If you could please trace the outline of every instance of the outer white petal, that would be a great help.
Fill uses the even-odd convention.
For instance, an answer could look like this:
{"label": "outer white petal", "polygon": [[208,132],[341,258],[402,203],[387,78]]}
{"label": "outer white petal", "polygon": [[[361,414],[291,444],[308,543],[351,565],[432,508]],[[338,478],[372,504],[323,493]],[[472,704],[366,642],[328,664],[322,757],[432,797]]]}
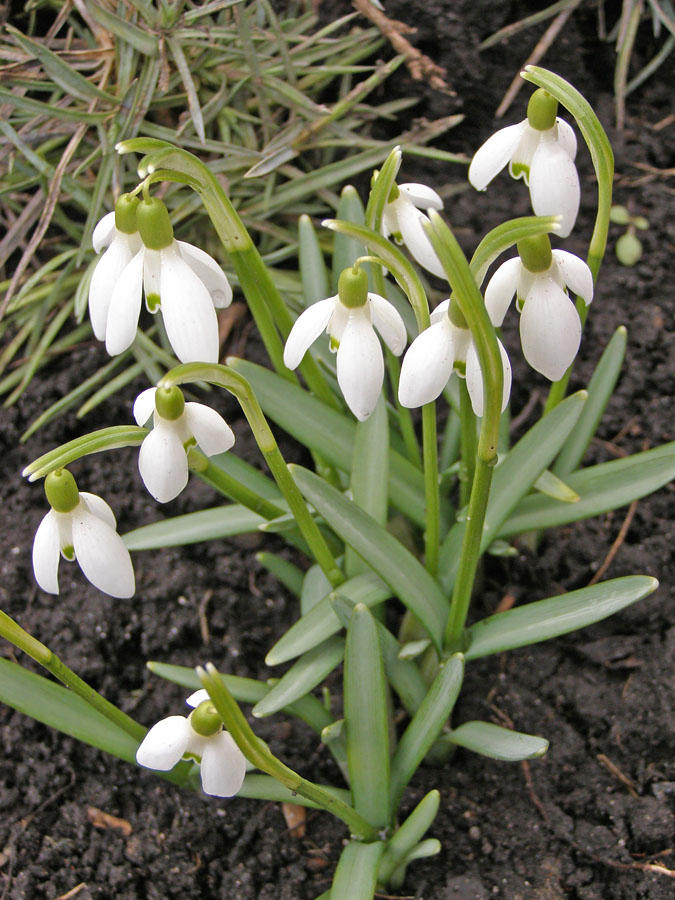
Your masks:
{"label": "outer white petal", "polygon": [[437,398],[451,376],[455,355],[452,326],[446,315],[442,320],[421,332],[408,349],[402,363],[399,385],[399,400],[404,407],[418,407]]}
{"label": "outer white petal", "polygon": [[502,264],[496,271],[488,283],[485,290],[485,305],[491,321],[495,327],[500,327],[516,291],[522,267],[520,257],[516,256]]}
{"label": "outer white petal", "polygon": [[88,296],[89,312],[93,331],[98,340],[104,340],[106,336],[106,329],[111,298],[116,287],[133,256],[129,242],[125,240],[123,236],[116,235],[111,244],[98,261],[92,274]]}
{"label": "outer white petal", "polygon": [[141,249],[126,266],[115,286],[110,299],[105,333],[106,349],[110,355],[118,355],[128,348],[136,337],[142,297],[143,269],[145,251]]}
{"label": "outer white petal", "polygon": [[435,324],[441,321],[447,314],[450,302],[450,298],[447,298],[436,306],[435,309],[431,312],[430,319],[430,324]]}
{"label": "outer white petal", "polygon": [[133,413],[135,420],[139,426],[143,426],[148,421],[155,411],[155,401],[156,387],[151,387],[141,392],[137,397],[134,403],[133,409]]}
{"label": "outer white petal", "polygon": [[187,457],[178,431],[169,423],[161,424],[156,420],[155,426],[142,443],[139,454],[139,470],[144,483],[150,494],[161,503],[166,503],[178,496],[187,484],[188,478],[188,468]]}
{"label": "outer white petal", "polygon": [[389,301],[374,293],[368,293],[368,299],[370,303],[370,313],[372,322],[379,332],[389,349],[397,356],[401,354],[407,342],[407,334],[404,322],[395,308]]}
{"label": "outer white petal", "polygon": [[565,285],[574,293],[581,296],[587,306],[592,302],[594,288],[592,272],[586,263],[576,255],[563,250],[553,250],[552,254]]}
{"label": "outer white petal", "polygon": [[521,315],[520,328],[521,342],[524,355],[529,364],[552,381],[556,381],[560,379],[574,359],[579,347],[581,335],[581,324],[575,305],[568,296],[551,278],[539,278],[525,301]]}
{"label": "outer white petal", "polygon": [[484,190],[492,180],[508,163],[526,125],[528,121],[524,120],[523,122],[501,129],[491,136],[476,152],[469,167],[468,180],[476,190]]}
{"label": "outer white petal", "polygon": [[87,507],[91,513],[114,529],[116,529],[116,519],[113,511],[106,501],[97,495],[87,492],[79,492],[80,500],[84,501]]}
{"label": "outer white petal", "polygon": [[285,346],[283,360],[286,367],[292,370],[298,366],[311,345],[327,327],[338,301],[338,295],[316,302],[303,311],[294,324],[288,337]]}
{"label": "outer white petal", "polygon": [[573,128],[564,119],[556,118],[557,130],[557,140],[573,161],[575,159],[577,150],[577,139]]}
{"label": "outer white petal", "polygon": [[531,202],[535,214],[540,216],[561,215],[562,219],[558,233],[562,238],[569,235],[574,225],[580,204],[580,184],[575,164],[568,154],[556,140],[550,137],[544,137],[534,155],[531,166],[529,182]]}
{"label": "outer white petal", "polygon": [[94,228],[92,236],[92,243],[95,253],[100,253],[101,249],[107,246],[111,243],[116,232],[115,219],[115,212],[114,210],[104,215]]}
{"label": "outer white petal", "polygon": [[545,133],[535,129],[526,123],[520,138],[513,151],[509,165],[509,172],[512,178],[522,178],[529,185],[530,169],[534,155],[542,140],[542,135]]}
{"label": "outer white petal", "polygon": [[186,700],[186,704],[195,709],[201,703],[205,701],[210,699],[208,692],[204,689],[200,689],[189,696]]}
{"label": "outer white petal", "polygon": [[423,223],[428,222],[428,217],[414,207],[410,202],[398,209],[398,224],[404,243],[415,260],[426,269],[439,277],[445,278],[445,274],[442,266],[423,227]]}
{"label": "outer white petal", "polygon": [[72,524],[73,544],[76,558],[86,578],[100,590],[114,597],[128,598],[133,595],[135,588],[135,579],[129,552],[117,532],[101,519],[87,509],[86,504],[82,502],[71,514]]}
{"label": "outer white petal", "polygon": [[214,306],[218,308],[228,307],[232,300],[233,291],[225,274],[215,260],[208,254],[199,248],[186,242],[178,241],[178,247],[181,256],[204,284],[209,292]]}
{"label": "outer white petal", "polygon": [[382,350],[365,310],[356,310],[351,313],[343,333],[337,355],[337,377],[339,386],[350,409],[359,421],[364,421],[372,414],[381,392],[384,375],[384,366]]}
{"label": "outer white petal", "polygon": [[441,210],[443,207],[443,201],[436,191],[424,185],[415,183],[406,183],[398,186],[400,192],[411,202],[417,207],[421,209],[430,209]]}
{"label": "outer white petal", "polygon": [[156,770],[165,771],[172,769],[185,753],[192,731],[187,718],[180,716],[172,716],[162,720],[154,725],[148,732],[137,750],[136,759],[139,765]]}
{"label": "outer white petal", "polygon": [[235,438],[231,429],[219,413],[206,405],[194,402],[188,402],[185,407],[184,415],[188,429],[194,437],[202,451],[209,457],[227,451],[233,446]]}
{"label": "outer white petal", "polygon": [[43,590],[53,594],[59,594],[58,579],[58,567],[60,559],[60,541],[58,524],[56,518],[57,514],[52,509],[43,518],[35,534],[32,553],[32,559],[35,578],[38,584]]}
{"label": "outer white petal", "polygon": [[204,747],[201,760],[201,779],[204,792],[209,795],[223,797],[230,797],[236,794],[241,789],[246,771],[246,759],[236,744],[229,732],[222,731],[208,739]]}
{"label": "outer white petal", "polygon": [[171,248],[162,251],[161,277],[160,282],[161,310],[169,341],[180,362],[217,362],[219,355],[219,338],[217,316],[208,290],[186,262]]}
{"label": "outer white petal", "polygon": [[[482,416],[484,411],[484,401],[483,380],[475,345],[472,341],[466,352],[466,383],[474,413],[478,416]],[[498,341],[503,370],[503,389],[501,410],[504,410],[509,401],[512,379],[510,362],[501,341]]]}

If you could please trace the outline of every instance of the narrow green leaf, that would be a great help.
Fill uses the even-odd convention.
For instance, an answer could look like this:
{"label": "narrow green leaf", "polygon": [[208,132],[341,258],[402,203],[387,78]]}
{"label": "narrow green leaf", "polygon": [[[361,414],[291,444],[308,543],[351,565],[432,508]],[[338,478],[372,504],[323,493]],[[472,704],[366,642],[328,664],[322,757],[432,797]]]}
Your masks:
{"label": "narrow green leaf", "polygon": [[326,266],[311,218],[304,214],[299,217],[298,228],[299,260],[299,267],[302,279],[304,303],[305,307],[330,296]]}
{"label": "narrow green leaf", "polygon": [[635,575],[615,579],[565,594],[533,602],[489,617],[474,624],[468,629],[469,647],[465,654],[467,661],[519,647],[548,640],[598,622],[629,605],[651,594],[658,586],[657,580],[648,576]]}
{"label": "narrow green leaf", "polygon": [[476,753],[495,759],[507,761],[518,761],[542,757],[548,749],[550,743],[544,738],[515,731],[485,721],[470,721],[459,726],[448,734],[448,741]]}
{"label": "narrow green leaf", "polygon": [[425,796],[394,834],[387,843],[384,855],[379,870],[379,879],[381,883],[387,884],[391,876],[398,866],[405,861],[408,855],[419,842],[430,827],[438,811],[440,803],[440,792],[434,789]]}
{"label": "narrow green leaf", "polygon": [[[290,789],[271,776],[257,773],[248,773],[245,778],[243,785],[236,796],[253,799],[266,800],[278,803],[289,803],[316,809],[323,809],[321,805]],[[333,787],[329,785],[321,785],[322,790],[348,804],[350,800],[349,791]]]}
{"label": "narrow green leaf", "polygon": [[545,469],[537,479],[533,486],[535,490],[545,495],[561,502],[574,503],[579,501],[579,495],[575,492],[563,481],[555,475],[549,469]]}
{"label": "narrow green leaf", "polygon": [[[338,279],[342,271],[352,265],[357,258],[366,255],[366,248],[364,244],[347,235],[337,232],[334,237],[333,247],[332,286],[333,291],[337,292]],[[346,185],[342,190],[337,211],[337,219],[347,221],[360,225],[365,225],[365,211],[358,193],[352,185]]]}
{"label": "narrow green leaf", "polygon": [[315,563],[307,571],[304,576],[300,600],[301,613],[303,616],[309,613],[319,602],[327,597],[332,589],[332,586],[319,566]]}
{"label": "narrow green leaf", "polygon": [[123,19],[107,9],[103,5],[94,3],[89,7],[89,13],[101,24],[116,36],[136,49],[144,56],[156,56],[159,51],[159,43],[157,37],[150,32],[140,28],[127,20]]}
{"label": "narrow green leaf", "polygon": [[65,466],[82,457],[91,454],[107,450],[140,445],[148,433],[148,429],[135,426],[115,426],[99,430],[75,439],[52,450],[35,460],[24,469],[22,474],[32,482],[42,477],[57,468]]}
{"label": "narrow green leaf", "polygon": [[385,846],[380,840],[367,844],[355,841],[351,841],[343,850],[335,874],[330,893],[323,895],[326,900],[373,900],[377,879],[380,860]]}
{"label": "narrow green leaf", "polygon": [[256,554],[256,560],[273,575],[292,593],[299,598],[301,591],[304,578],[304,572],[294,564],[282,557],[275,554],[264,551]]}
{"label": "narrow green leaf", "polygon": [[390,759],[386,680],[376,622],[369,610],[362,604],[357,604],[353,611],[347,634],[344,662],[344,712],[348,767],[354,805],[357,811],[378,829],[388,827],[390,816],[389,778]]}
{"label": "narrow green leaf", "polygon": [[147,550],[173,546],[180,546],[210,540],[219,539],[256,531],[266,520],[244,507],[233,504],[192,513],[156,522],[130,531],[123,535],[124,542],[129,550]]}

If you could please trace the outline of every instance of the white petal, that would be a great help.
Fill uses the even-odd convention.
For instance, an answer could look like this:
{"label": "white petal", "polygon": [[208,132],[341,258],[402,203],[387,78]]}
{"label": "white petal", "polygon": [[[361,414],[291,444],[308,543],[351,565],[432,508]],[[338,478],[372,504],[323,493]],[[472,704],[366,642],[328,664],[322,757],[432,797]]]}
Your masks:
{"label": "white petal", "polygon": [[179,252],[181,256],[204,284],[211,296],[212,302],[216,308],[228,307],[232,300],[233,291],[225,274],[215,260],[208,254],[199,248],[186,242],[178,241]]}
{"label": "white petal", "polygon": [[404,407],[418,407],[437,399],[452,374],[455,352],[451,325],[446,315],[442,320],[421,332],[408,349],[402,364],[399,385],[399,400]]}
{"label": "white petal", "polygon": [[563,250],[553,250],[552,254],[556,263],[564,284],[574,293],[581,296],[587,306],[592,302],[594,288],[592,272],[586,263],[576,255]]}
{"label": "white petal", "polygon": [[520,257],[516,256],[502,264],[496,271],[488,283],[485,290],[485,305],[491,321],[495,327],[501,326],[509,306],[515,294],[522,267]]}
{"label": "white petal", "polygon": [[527,122],[518,142],[513,151],[509,165],[509,172],[512,177],[518,179],[522,177],[526,184],[529,184],[530,172],[532,161],[536,151],[542,142],[543,136],[546,133],[533,128]]}
{"label": "white petal", "polygon": [[579,347],[581,335],[581,324],[575,305],[568,296],[551,278],[546,277],[538,279],[531,290],[523,307],[520,324],[521,341],[524,355],[530,365],[553,382],[561,378],[574,359]]}
{"label": "white petal", "polygon": [[399,184],[399,191],[411,202],[417,207],[421,209],[430,209],[441,210],[443,207],[443,201],[436,191],[424,185],[415,183]]}
{"label": "white petal", "polygon": [[573,128],[564,119],[556,118],[557,130],[557,140],[573,161],[575,159],[577,150],[577,139]]}
{"label": "white petal", "polygon": [[35,578],[38,584],[43,590],[53,594],[59,594],[58,579],[58,567],[60,559],[60,541],[58,524],[56,518],[57,514],[51,511],[45,515],[37,529],[34,540],[32,554],[32,559]]}
{"label": "white petal", "polygon": [[546,137],[541,142],[534,155],[531,166],[529,184],[532,207],[537,216],[561,215],[562,219],[558,233],[562,237],[568,236],[574,225],[580,204],[580,184],[575,164],[564,149],[555,139]]}
{"label": "white petal", "polygon": [[138,464],[140,474],[149,493],[160,503],[166,503],[178,496],[188,483],[188,465],[185,450],[178,432],[170,423],[164,424],[157,423],[144,440],[140,448]]}
{"label": "white petal", "polygon": [[112,509],[102,498],[97,495],[87,492],[79,492],[80,500],[84,501],[86,506],[92,514],[107,524],[113,529],[116,529],[116,519]]}
{"label": "white petal", "polygon": [[193,708],[195,708],[205,701],[210,699],[208,692],[204,689],[200,689],[189,696],[186,700],[186,704]]}
{"label": "white petal", "polygon": [[144,254],[145,250],[140,250],[127,265],[119,278],[111,296],[105,333],[107,351],[111,355],[118,355],[128,348],[135,338],[137,330],[141,304]]}
{"label": "white petal", "polygon": [[288,337],[285,345],[283,361],[287,368],[293,370],[299,365],[310,346],[327,327],[338,301],[337,294],[335,296],[316,302],[302,312],[294,324]]}
{"label": "white petal", "polygon": [[92,274],[88,296],[89,312],[93,331],[98,340],[105,340],[108,315],[112,295],[126,268],[133,258],[129,242],[116,235],[111,244],[98,261]]}
{"label": "white petal", "polygon": [[435,309],[431,312],[430,319],[430,324],[435,324],[441,321],[445,315],[446,317],[449,308],[450,298],[447,298],[436,306]]}
{"label": "white petal", "polygon": [[412,204],[408,203],[405,207],[401,206],[398,211],[398,226],[404,242],[407,248],[415,260],[426,269],[439,277],[445,278],[445,273],[439,260],[424,229],[423,224],[429,221],[428,217],[415,208]]}
{"label": "white petal", "polygon": [[[484,394],[482,373],[475,345],[472,341],[466,352],[466,383],[474,413],[479,417],[483,415],[484,409]],[[503,386],[501,412],[505,409],[509,401],[512,379],[510,362],[502,343],[498,339],[498,344],[502,361],[503,375]]]}
{"label": "white petal", "polygon": [[484,190],[491,181],[508,163],[527,122],[526,121],[501,129],[491,136],[476,152],[469,167],[468,174],[468,180],[476,190]]}
{"label": "white petal", "polygon": [[389,301],[374,293],[368,293],[368,299],[370,303],[370,312],[372,322],[393,354],[397,356],[401,354],[407,342],[407,334],[404,322],[395,308]]}
{"label": "white petal", "polygon": [[357,310],[352,312],[345,327],[337,354],[337,377],[339,386],[350,409],[359,421],[364,421],[372,414],[381,392],[384,375],[384,365],[381,347],[365,311]]}
{"label": "white petal", "polygon": [[230,733],[222,730],[208,740],[203,751],[201,761],[201,779],[204,793],[214,796],[225,797],[234,796],[240,789],[243,783],[246,772],[246,758],[239,749]]}
{"label": "white petal", "polygon": [[[146,300],[146,306],[154,312],[156,308],[154,304],[160,296],[161,288],[161,279],[162,251],[146,248],[145,252],[143,274],[143,284]],[[148,302],[150,297],[152,297],[153,303]]]}
{"label": "white petal", "polygon": [[82,502],[72,513],[72,522],[73,544],[76,558],[86,578],[100,590],[114,597],[128,598],[133,595],[135,588],[134,572],[129,553],[121,538],[113,528],[86,508],[86,504]]}
{"label": "white petal", "polygon": [[185,407],[184,415],[188,429],[194,437],[202,451],[209,457],[227,451],[233,446],[235,439],[232,430],[219,413],[206,405],[194,402],[188,402]]}
{"label": "white petal", "polygon": [[109,245],[112,241],[116,231],[115,220],[115,212],[114,210],[104,215],[94,228],[92,236],[92,243],[95,253],[100,253],[101,249]]}
{"label": "white petal", "polygon": [[162,252],[160,297],[162,315],[170,343],[179,360],[184,363],[193,362],[219,362],[219,338],[217,316],[208,290],[186,262],[170,248]]}
{"label": "white petal", "polygon": [[185,753],[192,731],[187,718],[180,716],[172,716],[162,720],[154,725],[148,732],[136,752],[136,759],[139,765],[156,770],[165,771],[172,769]]}
{"label": "white petal", "polygon": [[139,426],[143,426],[148,421],[155,411],[155,400],[156,388],[152,387],[141,392],[137,397],[134,403],[133,409],[133,413],[135,420]]}

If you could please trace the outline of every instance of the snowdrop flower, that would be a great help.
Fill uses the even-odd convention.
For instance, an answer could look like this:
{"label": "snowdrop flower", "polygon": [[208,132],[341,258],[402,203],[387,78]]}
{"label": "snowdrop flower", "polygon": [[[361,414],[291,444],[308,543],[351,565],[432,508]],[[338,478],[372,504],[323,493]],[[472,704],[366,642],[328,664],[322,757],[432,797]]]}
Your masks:
{"label": "snowdrop flower", "polygon": [[[89,300],[92,321],[97,337],[104,339],[109,355],[118,355],[130,346],[136,335],[143,291],[145,295],[147,308],[154,314],[160,307],[168,338],[180,362],[217,362],[219,354],[218,324],[215,309],[228,306],[232,298],[232,291],[225,275],[215,261],[202,250],[190,244],[175,240],[167,209],[158,198],[149,198],[135,203],[134,214],[140,238],[136,250],[123,266],[106,267],[101,277],[97,278],[98,268],[103,262],[105,255],[94,272]],[[104,234],[103,219],[97,228]]]}
{"label": "snowdrop flower", "polygon": [[439,210],[443,207],[442,199],[433,189],[417,183],[409,183],[399,185],[394,184],[388,201],[385,206],[382,221],[383,233],[385,237],[394,236],[398,243],[404,243],[415,260],[434,275],[445,278],[445,273],[424,229],[424,224],[430,221],[420,208]]}
{"label": "snowdrop flower", "polygon": [[567,287],[580,296],[588,306],[593,298],[593,276],[587,264],[571,253],[561,250],[551,250],[549,239],[545,235],[538,238],[528,239],[518,243],[519,256],[509,260],[498,268],[486,287],[485,304],[494,326],[500,326],[515,293],[520,314],[520,334],[523,353],[529,365],[552,381],[560,380],[574,359],[580,344],[582,326],[576,306],[567,293]]}
{"label": "snowdrop flower", "polygon": [[330,335],[330,349],[337,354],[337,380],[347,404],[358,420],[364,421],[371,415],[378,401],[384,379],[384,364],[381,346],[373,330],[374,325],[391,351],[396,355],[400,355],[406,343],[406,330],[400,315],[390,303],[379,295],[369,292],[367,275],[357,262],[353,268],[343,270],[338,281],[338,294],[313,304],[298,317],[288,337],[284,352],[284,364],[290,369],[296,369],[310,346],[324,330]]}
{"label": "snowdrop flower", "polygon": [[194,402],[185,403],[184,396],[177,386],[146,389],[136,399],[133,409],[134,417],[138,425],[144,425],[152,414],[154,427],[143,441],[139,456],[139,470],[145,486],[153,497],[162,503],[172,500],[183,490],[188,480],[188,464],[187,453],[196,443],[208,457],[230,450],[234,443],[234,434],[222,417],[208,406]]}
{"label": "snowdrop flower", "polygon": [[34,538],[32,558],[35,577],[40,587],[50,593],[59,594],[58,568],[61,555],[69,561],[77,560],[86,578],[101,591],[117,598],[130,598],[135,591],[135,578],[129,553],[116,529],[115,517],[108,504],[96,495],[78,491],[75,480],[68,470],[60,469],[49,474],[45,480],[45,493],[52,508],[41,521]]}
{"label": "snowdrop flower", "polygon": [[[484,407],[483,382],[476,348],[462,315],[448,299],[442,302],[432,313],[430,327],[421,332],[411,345],[402,363],[399,385],[399,400],[404,407],[418,407],[435,400],[441,393],[453,372],[465,378],[474,413],[482,417]],[[502,412],[508,403],[511,385],[511,369],[509,360],[503,345],[498,341],[503,367],[503,381]]]}
{"label": "snowdrop flower", "polygon": [[238,793],[243,783],[246,770],[246,759],[229,733],[223,730],[222,721],[206,690],[199,690],[191,695],[185,702],[194,709],[188,717],[171,716],[160,721],[149,730],[137,751],[136,758],[139,765],[159,771],[169,771],[184,757],[193,757],[200,761],[202,788],[206,794],[221,797],[230,797]]}
{"label": "snowdrop flower", "polygon": [[469,167],[468,179],[477,190],[484,190],[492,180],[508,163],[510,174],[515,178],[522,178],[529,187],[532,207],[537,216],[561,215],[560,236],[569,236],[575,222],[580,202],[580,184],[574,161],[577,147],[576,137],[570,125],[556,116],[558,103],[547,91],[539,89],[530,97],[527,118],[518,124],[506,127],[493,134],[477,151]]}

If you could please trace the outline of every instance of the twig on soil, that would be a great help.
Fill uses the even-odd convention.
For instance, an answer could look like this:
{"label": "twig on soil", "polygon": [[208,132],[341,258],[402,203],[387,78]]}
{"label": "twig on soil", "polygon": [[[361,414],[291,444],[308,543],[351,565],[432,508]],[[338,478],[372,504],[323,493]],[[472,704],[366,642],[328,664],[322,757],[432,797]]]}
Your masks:
{"label": "twig on soil", "polygon": [[510,433],[515,432],[528,418],[539,402],[541,397],[541,392],[535,389],[530,395],[526,404],[517,416],[513,417],[510,423],[509,428]]}
{"label": "twig on soil", "polygon": [[634,500],[631,504],[617,536],[606,556],[604,561],[588,583],[588,586],[595,584],[601,579],[611,564],[619,549],[624,541],[633,519],[638,504],[638,500]]}
{"label": "twig on soil", "polygon": [[635,785],[631,779],[627,776],[603,753],[600,753],[595,756],[628,790],[632,797],[639,800],[639,794]]}
{"label": "twig on soil", "polygon": [[405,57],[406,65],[413,79],[420,81],[425,79],[432,88],[453,96],[457,96],[455,92],[446,81],[447,71],[409,43],[403,35],[415,33],[417,29],[402,22],[388,18],[385,13],[378,9],[368,0],[352,0],[354,7],[374,24],[389,41],[396,52],[401,54]]}
{"label": "twig on soil", "polygon": [[528,760],[522,760],[521,763],[530,799],[532,803],[538,811],[545,822],[549,824],[549,818],[546,810],[542,802],[539,798],[535,790],[530,767]]}
{"label": "twig on soil", "polygon": [[56,900],[69,900],[74,897],[87,887],[86,882],[82,882],[77,885],[68,891],[64,894],[60,895]]}
{"label": "twig on soil", "polygon": [[210,600],[213,595],[213,590],[208,589],[202,597],[198,608],[198,612],[200,627],[200,632],[203,644],[208,645],[210,641],[210,635],[206,613],[207,607]]}

